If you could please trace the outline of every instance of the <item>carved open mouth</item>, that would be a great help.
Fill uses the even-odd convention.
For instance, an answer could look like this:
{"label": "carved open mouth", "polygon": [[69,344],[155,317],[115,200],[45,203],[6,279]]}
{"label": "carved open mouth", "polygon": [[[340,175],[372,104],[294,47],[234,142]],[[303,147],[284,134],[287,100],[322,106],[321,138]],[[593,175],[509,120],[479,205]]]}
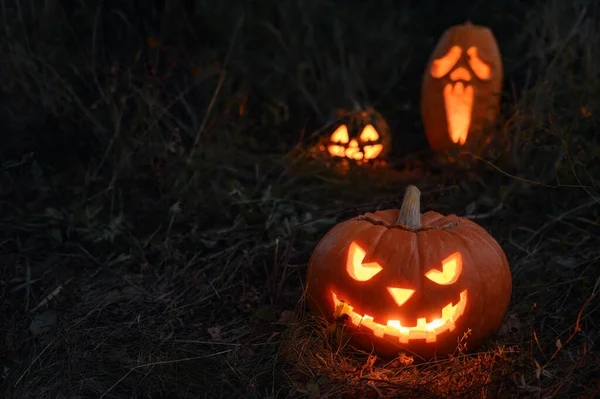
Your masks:
{"label": "carved open mouth", "polygon": [[442,317],[429,322],[424,318],[418,318],[416,326],[402,326],[398,320],[388,320],[387,325],[384,325],[374,322],[373,317],[368,315],[361,315],[353,311],[353,307],[347,303],[338,299],[336,294],[332,292],[335,308],[335,314],[338,318],[343,315],[348,315],[352,324],[357,327],[362,326],[371,329],[376,337],[383,337],[384,334],[398,338],[400,343],[407,343],[411,340],[422,339],[429,343],[436,342],[438,335],[446,331],[450,331],[454,330],[456,321],[463,315],[467,302],[467,290],[463,290],[460,294],[460,299],[458,303],[454,305],[451,302],[442,309]]}
{"label": "carved open mouth", "polygon": [[467,139],[469,132],[474,99],[474,93],[473,86],[467,85],[461,81],[454,83],[448,83],[444,88],[443,94],[447,118],[448,129],[451,141],[460,145],[464,145]]}

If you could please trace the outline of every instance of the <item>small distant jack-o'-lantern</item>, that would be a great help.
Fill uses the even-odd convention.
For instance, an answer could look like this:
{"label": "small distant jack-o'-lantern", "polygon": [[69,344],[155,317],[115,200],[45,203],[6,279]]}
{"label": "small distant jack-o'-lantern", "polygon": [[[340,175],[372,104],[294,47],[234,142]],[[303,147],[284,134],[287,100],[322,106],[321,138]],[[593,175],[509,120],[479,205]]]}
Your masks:
{"label": "small distant jack-o'-lantern", "polygon": [[424,128],[431,147],[435,150],[446,150],[467,145],[481,140],[483,129],[496,121],[499,111],[503,74],[501,54],[493,34],[489,28],[468,23],[451,27],[442,36],[432,54],[425,72],[421,96],[421,110]]}
{"label": "small distant jack-o'-lantern", "polygon": [[351,111],[345,110],[335,110],[334,117],[333,129],[328,130],[319,146],[320,150],[325,152],[332,157],[344,159],[358,163],[364,163],[376,160],[384,159],[390,150],[391,138],[388,125],[382,115],[370,107]]}
{"label": "small distant jack-o'-lantern", "polygon": [[453,215],[445,216],[433,211],[420,214],[420,191],[413,185],[407,189],[401,209],[389,209],[356,217],[334,226],[319,242],[310,259],[307,278],[306,297],[311,311],[330,321],[344,319],[350,334],[350,340],[358,348],[369,351],[373,350],[382,357],[395,357],[401,350],[427,358],[446,355],[456,349],[458,340],[471,330],[465,342],[470,349],[499,326],[509,304],[512,290],[512,281],[507,259],[499,244],[481,227],[470,220]]}

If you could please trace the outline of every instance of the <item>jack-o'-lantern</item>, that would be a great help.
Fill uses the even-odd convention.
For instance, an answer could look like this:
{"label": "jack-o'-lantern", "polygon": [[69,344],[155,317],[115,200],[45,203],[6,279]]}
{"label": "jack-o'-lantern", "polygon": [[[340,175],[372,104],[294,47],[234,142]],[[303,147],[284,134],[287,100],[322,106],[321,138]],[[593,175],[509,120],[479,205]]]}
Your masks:
{"label": "jack-o'-lantern", "polygon": [[390,149],[391,143],[391,138],[388,125],[382,115],[371,107],[351,111],[340,109],[335,111],[334,116],[333,128],[327,131],[319,144],[319,148],[322,152],[326,152],[329,156],[359,163],[364,163],[385,158]]}
{"label": "jack-o'-lantern", "polygon": [[420,191],[413,185],[407,189],[401,209],[388,209],[352,218],[333,227],[319,242],[310,259],[307,278],[306,298],[312,312],[330,321],[343,319],[350,334],[350,342],[357,348],[367,351],[374,350],[379,356],[394,357],[401,351],[427,358],[447,355],[456,349],[458,340],[468,335],[464,342],[470,350],[500,325],[509,304],[512,290],[512,281],[507,259],[499,244],[480,226],[470,220],[453,215],[445,216],[433,211],[420,214]]}
{"label": "jack-o'-lantern", "polygon": [[489,28],[468,23],[451,27],[442,36],[434,50],[427,66],[423,81],[421,97],[421,111],[425,133],[433,150],[447,150],[477,143],[484,143],[487,138],[482,136],[483,132],[496,121],[499,111],[503,74],[501,54],[493,33]]}

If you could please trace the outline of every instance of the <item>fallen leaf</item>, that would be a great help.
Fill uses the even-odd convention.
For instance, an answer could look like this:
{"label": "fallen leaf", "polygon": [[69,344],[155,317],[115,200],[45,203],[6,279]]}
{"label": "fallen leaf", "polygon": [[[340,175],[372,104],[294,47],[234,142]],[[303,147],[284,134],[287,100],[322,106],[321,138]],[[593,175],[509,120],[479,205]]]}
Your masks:
{"label": "fallen leaf", "polygon": [[71,279],[68,279],[65,283],[60,285],[56,288],[42,300],[39,304],[28,312],[33,313],[47,304],[52,300],[56,298],[67,284],[70,283]]}
{"label": "fallen leaf", "polygon": [[227,358],[231,363],[235,363],[241,361],[246,361],[252,357],[253,355],[254,357],[254,351],[249,347],[245,346],[241,346],[236,349],[231,351],[227,353]]}
{"label": "fallen leaf", "polygon": [[52,330],[55,326],[57,322],[57,313],[53,310],[49,309],[35,316],[31,322],[29,328],[33,335],[36,336],[46,333]]}
{"label": "fallen leaf", "polygon": [[576,261],[578,260],[573,257],[567,256],[556,256],[554,260],[559,266],[572,270],[576,268],[579,264],[580,262]]}
{"label": "fallen leaf", "polygon": [[336,320],[341,318],[345,316],[349,316],[351,314],[352,310],[349,305],[347,305],[344,301],[340,301],[338,305],[337,305],[334,313],[334,317]]}
{"label": "fallen leaf", "polygon": [[477,204],[475,201],[471,201],[466,207],[466,209],[465,214],[470,215],[474,214],[476,210],[477,206]]}
{"label": "fallen leaf", "polygon": [[414,357],[406,354],[405,352],[400,352],[397,357],[393,362],[394,367],[406,366],[410,366],[414,361]]}
{"label": "fallen leaf", "polygon": [[582,106],[581,109],[581,115],[586,118],[591,116],[593,115],[591,111],[589,111],[589,109],[584,106]]}
{"label": "fallen leaf", "polygon": [[61,230],[57,228],[52,228],[48,230],[49,237],[58,243],[62,243],[63,241]]}
{"label": "fallen leaf", "polygon": [[522,324],[519,319],[515,313],[511,313],[506,316],[505,321],[498,330],[498,334],[502,336],[510,333],[513,334],[521,330],[522,328]]}
{"label": "fallen leaf", "polygon": [[198,241],[205,245],[207,249],[210,249],[214,247],[219,242],[215,240],[211,240],[200,238],[199,237]]}
{"label": "fallen leaf", "polygon": [[212,340],[217,341],[222,341],[222,339],[220,335],[221,333],[221,328],[219,327],[210,327],[206,329],[209,335],[210,335]]}
{"label": "fallen leaf", "polygon": [[266,342],[270,342],[282,333],[278,332],[275,332],[273,333],[272,333],[266,341]]}
{"label": "fallen leaf", "polygon": [[137,303],[142,301],[144,297],[144,293],[137,288],[133,286],[124,286],[126,287],[114,289],[108,293],[106,299],[106,303],[110,304],[118,302]]}
{"label": "fallen leaf", "polygon": [[257,309],[253,312],[256,317],[265,321],[272,322],[276,320],[276,319],[275,315],[273,311],[267,307],[262,307]]}
{"label": "fallen leaf", "polygon": [[288,324],[293,320],[293,316],[294,316],[293,312],[289,310],[284,310],[280,313],[279,322],[283,324]]}
{"label": "fallen leaf", "polygon": [[308,382],[306,385],[306,389],[308,393],[309,398],[314,399],[319,398],[320,394],[320,390],[318,384],[318,383],[314,377],[312,377]]}
{"label": "fallen leaf", "polygon": [[373,367],[377,359],[377,356],[373,355],[369,355],[369,356],[366,360],[364,365],[362,367],[361,374],[361,378],[363,375],[363,373],[370,374],[374,373],[373,372]]}
{"label": "fallen leaf", "polygon": [[154,36],[148,36],[146,40],[146,43],[149,48],[156,48],[160,47],[160,43],[158,39]]}

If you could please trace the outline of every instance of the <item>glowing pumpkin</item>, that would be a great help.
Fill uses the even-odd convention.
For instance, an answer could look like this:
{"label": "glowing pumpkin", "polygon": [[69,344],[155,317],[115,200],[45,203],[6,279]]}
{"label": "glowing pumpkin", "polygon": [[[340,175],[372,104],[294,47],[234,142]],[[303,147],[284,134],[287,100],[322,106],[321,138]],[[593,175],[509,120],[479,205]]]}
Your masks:
{"label": "glowing pumpkin", "polygon": [[387,123],[380,113],[369,107],[353,111],[339,110],[335,111],[335,121],[333,124],[333,129],[327,131],[319,146],[321,151],[325,152],[330,156],[336,158],[340,158],[360,163],[368,162],[373,160],[385,158],[390,149],[391,143],[391,137]]}
{"label": "glowing pumpkin", "polygon": [[306,296],[311,311],[331,321],[345,319],[354,346],[367,351],[375,350],[380,356],[392,357],[402,350],[424,357],[443,356],[454,351],[458,340],[470,329],[470,334],[465,342],[470,349],[499,326],[509,304],[512,290],[512,281],[507,259],[499,245],[484,229],[470,220],[452,215],[444,216],[432,210],[420,215],[420,191],[411,185],[407,190],[401,209],[389,209],[356,217],[336,225],[319,242],[311,257],[308,271]]}
{"label": "glowing pumpkin", "polygon": [[503,74],[501,54],[493,34],[489,28],[468,23],[449,28],[442,36],[434,50],[427,66],[423,81],[421,97],[421,110],[424,129],[431,147],[435,150],[447,150],[480,141],[484,127],[495,122],[499,111]]}

